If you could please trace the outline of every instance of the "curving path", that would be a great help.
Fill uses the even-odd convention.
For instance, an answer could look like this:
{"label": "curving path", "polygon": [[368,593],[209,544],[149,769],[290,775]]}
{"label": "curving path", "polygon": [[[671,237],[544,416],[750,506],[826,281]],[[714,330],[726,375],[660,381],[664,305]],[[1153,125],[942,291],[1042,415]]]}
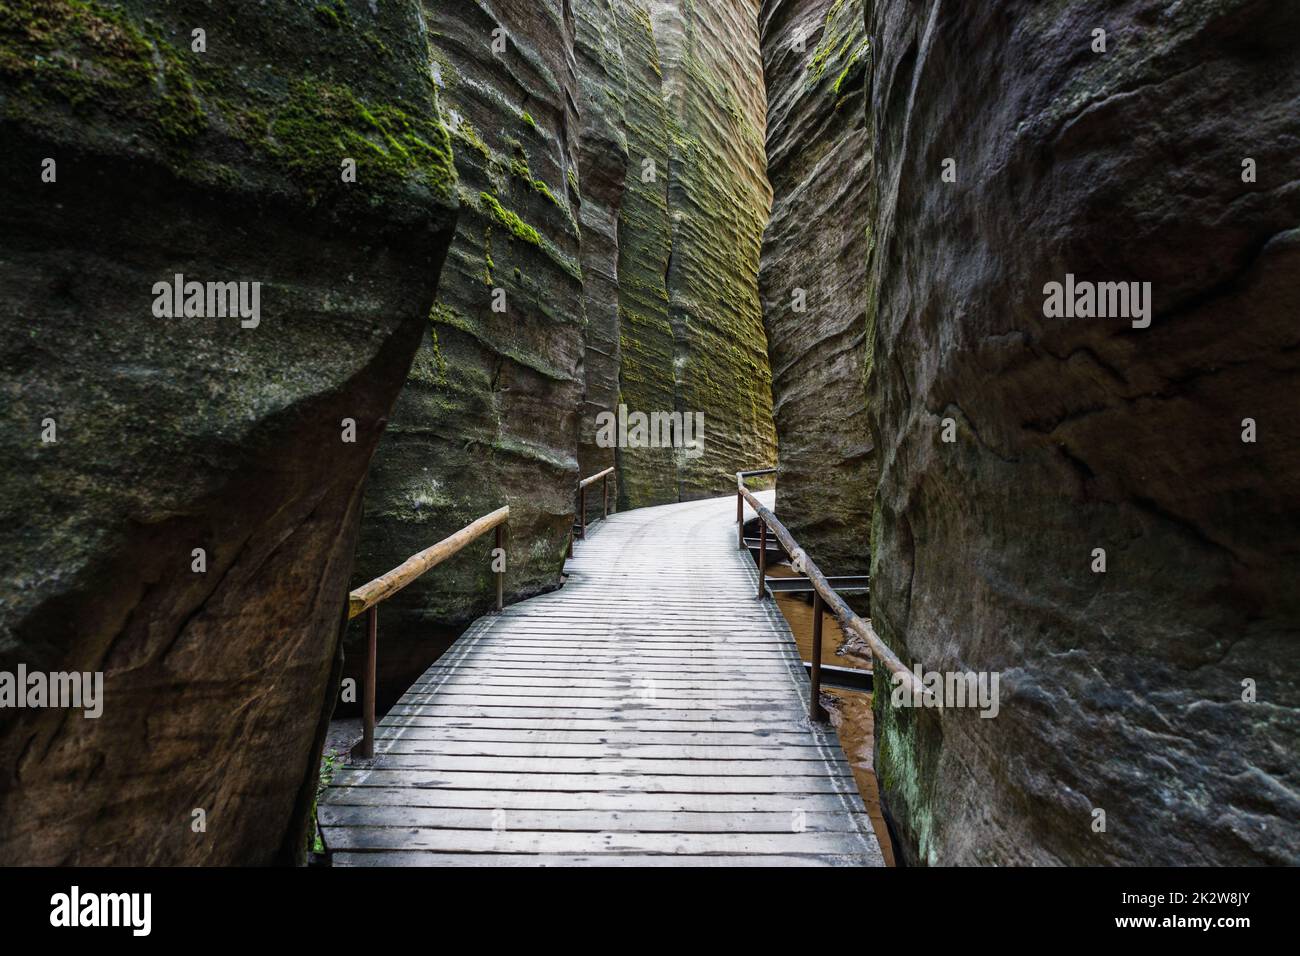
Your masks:
{"label": "curving path", "polygon": [[480,619],[406,693],[377,727],[375,760],[339,771],[317,810],[324,839],[336,865],[882,865],[881,852],[834,731],[806,718],[807,680],[786,622],[770,600],[755,600],[756,568],[735,545],[734,497],[631,510],[590,528],[566,566],[566,586]]}

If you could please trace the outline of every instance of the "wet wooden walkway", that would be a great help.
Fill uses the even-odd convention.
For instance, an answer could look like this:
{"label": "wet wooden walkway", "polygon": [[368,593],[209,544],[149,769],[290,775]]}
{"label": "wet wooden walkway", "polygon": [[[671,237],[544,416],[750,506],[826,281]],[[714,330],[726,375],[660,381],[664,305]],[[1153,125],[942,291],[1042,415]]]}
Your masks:
{"label": "wet wooden walkway", "polygon": [[735,545],[734,497],[629,511],[590,528],[567,565],[566,586],[478,620],[378,724],[373,762],[339,771],[318,806],[322,835],[336,865],[882,865],[880,849],[833,728],[809,722],[805,712],[808,683],[789,629],[771,600],[755,600],[756,568]]}

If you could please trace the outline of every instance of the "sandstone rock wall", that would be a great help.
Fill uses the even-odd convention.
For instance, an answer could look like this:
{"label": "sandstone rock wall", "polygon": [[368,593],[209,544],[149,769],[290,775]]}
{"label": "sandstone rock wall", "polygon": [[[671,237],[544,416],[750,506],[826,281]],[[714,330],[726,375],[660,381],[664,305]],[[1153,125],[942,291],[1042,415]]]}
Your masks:
{"label": "sandstone rock wall", "polygon": [[[584,342],[584,395],[579,411],[578,473],[585,478],[616,464],[616,449],[595,440],[599,413],[615,410],[618,404],[621,354],[619,301],[620,275],[619,221],[624,199],[628,154],[625,112],[628,82],[617,8],[627,5],[609,0],[576,0],[575,9],[579,115],[579,218],[582,230],[581,254],[587,327]],[[588,521],[602,516],[601,488],[594,488],[587,502]],[[617,504],[611,486],[610,506]]]}
{"label": "sandstone rock wall", "polygon": [[[585,304],[578,218],[577,86],[573,18],[563,0],[508,0],[487,5],[467,0],[425,3],[433,76],[446,112],[459,176],[460,218],[424,337],[368,481],[354,586],[377,576],[485,513],[510,505],[507,590],[514,599],[556,586],[574,511],[578,410],[582,400]],[[494,600],[489,536],[387,600],[381,610],[381,702],[396,696],[437,657],[443,645]],[[351,628],[349,673],[359,673],[364,628]]]}
{"label": "sandstone rock wall", "polygon": [[724,477],[744,467],[769,463],[776,454],[771,412],[771,380],[756,282],[761,238],[770,205],[770,188],[765,175],[764,133],[765,101],[757,29],[758,0],[649,0],[668,114],[670,170],[667,198],[672,222],[672,246],[666,278],[674,351],[677,410],[706,416],[703,454],[678,456],[679,492],[682,499],[724,493],[735,486]]}
{"label": "sandstone rock wall", "polygon": [[[726,488],[720,472],[771,459],[770,386],[757,302],[757,250],[768,199],[762,149],[763,103],[755,7],[717,0],[682,2],[678,16],[636,0],[514,0],[486,5],[460,0],[427,6],[434,72],[452,133],[462,212],[428,330],[371,472],[354,584],[363,583],[500,504],[511,505],[508,601],[558,585],[578,478],[617,464],[617,507],[637,507]],[[396,697],[495,596],[484,541],[408,587],[382,607],[381,703]],[[623,404],[632,412],[704,412],[705,455],[693,458],[673,447],[602,447],[596,443],[598,416]],[[360,676],[361,624],[351,630],[349,675]],[[589,519],[600,514],[598,487],[588,497]],[[492,311],[496,289],[504,290],[507,312]],[[666,67],[660,52],[660,33],[675,59]],[[504,53],[493,50],[495,30],[509,40]]]}
{"label": "sandstone rock wall", "polygon": [[876,474],[866,416],[864,380],[867,231],[864,227],[870,151],[866,130],[864,78],[869,57],[862,0],[764,0],[760,23],[767,105],[767,173],[774,195],[771,219],[765,232],[759,281],[773,382],[773,404],[778,443],[777,506],[787,527],[826,573],[865,573],[869,567],[870,514]]}
{"label": "sandstone rock wall", "polygon": [[[92,720],[68,709],[4,710],[0,717],[0,864],[99,864],[261,863],[300,860],[324,726],[332,700],[340,628],[355,542],[362,477],[426,323],[454,217],[456,176],[427,63],[424,29],[414,3],[338,3],[328,8],[274,5],[245,20],[216,3],[131,0],[123,3],[9,0],[0,21],[0,130],[5,166],[0,176],[0,389],[0,670],[104,672],[102,715]],[[178,272],[193,282],[261,282],[257,327],[241,328],[241,318],[158,317],[153,286]],[[357,159],[357,182],[341,181],[344,157]],[[192,50],[195,28],[205,29],[206,53]],[[342,441],[344,418],[355,421],[356,441]],[[194,548],[203,550],[207,570],[195,571]]]}
{"label": "sandstone rock wall", "polygon": [[[666,278],[672,245],[672,229],[668,206],[669,128],[662,87],[663,75],[653,24],[641,0],[617,4],[618,26],[627,65],[625,116],[629,160],[624,200],[619,223],[619,266],[620,400],[631,411],[677,410],[674,334],[669,320]],[[677,457],[658,448],[618,448],[620,508],[672,502],[678,499]]]}
{"label": "sandstone rock wall", "polygon": [[[1294,546],[1300,502],[1300,423],[1294,413],[1300,365],[1300,97],[1300,14],[1293,5],[1218,0],[1191,4],[1071,2],[950,4],[871,0],[866,14],[874,61],[869,108],[873,149],[867,400],[882,469],[872,533],[874,625],[903,658],[935,671],[1000,671],[1000,714],[989,720],[970,710],[896,710],[877,694],[877,763],[885,805],[908,861],[932,863],[1224,863],[1300,861],[1300,674],[1297,667],[1300,560]],[[1083,281],[1151,282],[1154,306],[1148,328],[1124,318],[1046,318],[1044,286],[1071,274]],[[955,159],[956,182],[941,181],[943,159]],[[1243,420],[1255,421],[1257,440],[1243,443]],[[1093,52],[1095,29],[1106,30],[1106,52]],[[1244,160],[1255,161],[1257,180],[1243,182]],[[952,419],[956,441],[942,442],[943,420]],[[1094,573],[1097,548],[1106,550],[1106,572]]]}

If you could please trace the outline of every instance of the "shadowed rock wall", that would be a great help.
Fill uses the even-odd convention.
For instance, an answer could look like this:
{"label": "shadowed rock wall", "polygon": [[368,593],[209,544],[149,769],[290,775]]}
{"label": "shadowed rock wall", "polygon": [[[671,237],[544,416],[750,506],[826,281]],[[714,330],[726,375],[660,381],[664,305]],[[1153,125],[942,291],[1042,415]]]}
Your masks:
{"label": "shadowed rock wall", "polygon": [[868,236],[864,228],[869,158],[863,84],[869,55],[861,0],[764,0],[760,24],[767,98],[767,172],[774,194],[772,216],[765,233],[759,282],[773,379],[774,412],[778,441],[777,503],[783,522],[827,574],[865,573],[869,567],[870,512],[876,477],[866,416],[864,383],[865,291]]}
{"label": "shadowed rock wall", "polygon": [[[300,860],[320,748],[337,678],[337,652],[366,467],[425,325],[454,218],[455,172],[427,66],[424,30],[413,2],[336,4],[331,19],[302,6],[259,7],[254,18],[231,17],[225,4],[128,1],[120,4],[8,1],[0,21],[0,130],[6,167],[0,177],[0,360],[5,370],[0,416],[0,670],[104,672],[102,716],[60,709],[0,711],[0,864],[270,863]],[[179,273],[194,282],[261,282],[257,327],[243,328],[239,317],[159,317],[152,286]],[[341,182],[344,157],[357,159],[357,182]],[[206,53],[191,49],[194,28],[205,29]],[[356,442],[342,441],[343,419],[355,421]],[[207,570],[194,571],[194,549],[202,548]],[[204,811],[206,830],[194,832],[195,809]]]}
{"label": "shadowed rock wall", "polygon": [[[1184,4],[1065,2],[918,3],[875,0],[866,5],[875,63],[868,107],[873,139],[868,403],[882,471],[873,524],[872,610],[876,629],[906,660],[936,671],[1000,671],[1000,713],[896,709],[876,695],[877,761],[886,810],[909,861],[931,863],[1300,863],[1300,667],[1300,555],[1295,546],[1300,500],[1300,324],[1300,14],[1293,5],[1224,0]],[[1154,305],[1147,328],[1125,318],[1046,318],[1045,285],[1072,274],[1080,281],[1151,282]],[[941,181],[943,159],[955,159],[956,182]],[[1106,52],[1093,52],[1094,29],[1106,30]],[[1243,419],[1255,421],[1257,440],[1243,442]],[[1257,179],[1243,182],[1243,160],[1255,161]],[[1106,571],[1095,573],[1095,549],[1105,549]],[[943,442],[943,419],[952,419],[954,442]]]}

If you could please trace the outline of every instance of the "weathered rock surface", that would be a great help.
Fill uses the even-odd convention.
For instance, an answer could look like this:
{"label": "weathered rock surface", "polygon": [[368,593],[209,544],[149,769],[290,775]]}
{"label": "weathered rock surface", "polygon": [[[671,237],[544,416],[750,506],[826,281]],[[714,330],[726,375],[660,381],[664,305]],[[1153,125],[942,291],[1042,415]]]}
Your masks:
{"label": "weathered rock surface", "polygon": [[770,207],[770,188],[765,175],[764,132],[765,102],[757,28],[758,0],[651,0],[648,4],[654,28],[670,129],[668,203],[673,226],[671,254],[666,279],[673,336],[677,410],[706,416],[703,452],[678,455],[679,493],[684,500],[735,489],[725,476],[744,467],[770,462],[776,454],[771,411],[771,380],[756,282],[762,233]]}
{"label": "weathered rock surface", "polygon": [[[668,205],[668,117],[662,90],[662,74],[652,21],[641,0],[617,4],[615,10],[626,64],[627,88],[624,103],[629,162],[618,233],[620,374],[620,400],[629,410],[645,412],[677,410],[674,334],[669,319],[666,279],[672,244],[672,229]],[[621,447],[617,449],[620,508],[678,501],[678,468],[676,456],[659,448]]]}
{"label": "weathered rock surface", "polygon": [[[869,113],[873,134],[868,403],[882,466],[874,530],[872,616],[882,638],[927,670],[1001,672],[1000,713],[896,709],[877,694],[878,768],[886,807],[907,860],[931,863],[1300,863],[1300,666],[1300,556],[1294,547],[1300,503],[1300,325],[1300,15],[1293,5],[1224,1],[1195,3],[999,2],[930,5],[878,0],[867,11],[874,61]],[[1044,286],[1072,274],[1080,281],[1152,282],[1151,326],[1136,329],[1128,318],[1045,318]],[[956,183],[941,182],[942,161],[955,158]],[[1258,439],[1243,443],[1243,419],[1255,421]],[[1257,182],[1243,182],[1243,160],[1257,164]],[[942,420],[953,419],[956,441],[942,442]],[[1106,52],[1091,50],[1097,28],[1106,29]],[[1097,548],[1106,550],[1106,573],[1093,573]],[[1105,810],[1105,832],[1094,831],[1095,810]]]}
{"label": "weathered rock surface", "polygon": [[[768,197],[762,149],[763,102],[755,7],[714,0],[681,4],[681,15],[655,23],[642,0],[518,1],[491,5],[463,1],[427,5],[435,74],[452,131],[462,210],[430,325],[371,472],[354,585],[371,579],[489,510],[511,505],[507,601],[558,585],[579,479],[616,463],[619,508],[656,504],[727,487],[720,472],[771,459],[770,390],[757,301],[757,253]],[[379,661],[381,705],[406,687],[494,597],[486,540],[414,583],[383,605]],[[673,447],[602,447],[596,443],[598,416],[623,404],[632,412],[705,412],[705,454],[695,459]],[[351,630],[349,675],[358,677],[364,636],[359,625]],[[663,30],[676,59],[669,69],[661,63],[657,33]],[[601,513],[600,488],[588,495],[589,518]],[[492,311],[496,289],[504,290],[507,312]],[[508,39],[504,53],[491,49],[497,29]]]}
{"label": "weathered rock surface", "polygon": [[[104,672],[103,713],[95,720],[65,709],[4,710],[0,727],[0,864],[259,863],[300,859],[323,728],[330,707],[363,475],[424,326],[454,218],[454,170],[427,65],[425,34],[414,3],[266,6],[253,20],[233,19],[215,3],[7,1],[0,13],[0,133],[6,161],[0,207],[0,350],[5,371],[0,414],[0,670]],[[157,318],[152,287],[180,272],[193,282],[260,282],[260,322],[243,329],[239,318]],[[357,182],[341,182],[342,158],[357,159]],[[344,418],[355,420],[356,442],[340,440]],[[195,28],[205,29],[206,53],[190,48]],[[206,572],[193,571],[195,548],[205,549]],[[45,158],[54,159],[55,182],[42,181]],[[206,831],[194,832],[196,809],[205,813]]]}
{"label": "weathered rock surface", "polygon": [[[596,442],[598,415],[618,408],[621,358],[619,302],[619,221],[624,194],[628,155],[624,100],[626,96],[627,75],[616,7],[627,6],[610,0],[577,0],[574,6],[580,123],[578,137],[579,221],[582,229],[581,258],[586,326],[584,341],[584,394],[579,410],[579,474],[585,478],[616,464],[616,448]],[[594,488],[587,501],[588,521],[599,517],[604,509],[599,488]]]}
{"label": "weathered rock surface", "polygon": [[862,0],[764,0],[760,21],[767,108],[767,174],[773,189],[772,216],[765,233],[759,281],[772,375],[773,401],[778,444],[777,504],[784,523],[825,573],[867,573],[871,501],[877,480],[866,416],[864,382],[867,234],[865,223],[869,152],[864,101],[864,80],[868,55]]}
{"label": "weathered rock surface", "polygon": [[[562,1],[511,0],[487,6],[468,0],[425,4],[434,74],[452,134],[462,210],[428,327],[369,477],[354,585],[373,578],[475,519],[506,504],[511,507],[506,585],[511,600],[557,586],[575,505],[578,408],[583,396],[584,298],[576,210],[578,182],[574,23]],[[488,537],[410,585],[381,607],[380,703],[401,691],[439,655],[440,644],[485,610],[495,596]],[[348,673],[358,675],[364,628],[350,630]]]}

